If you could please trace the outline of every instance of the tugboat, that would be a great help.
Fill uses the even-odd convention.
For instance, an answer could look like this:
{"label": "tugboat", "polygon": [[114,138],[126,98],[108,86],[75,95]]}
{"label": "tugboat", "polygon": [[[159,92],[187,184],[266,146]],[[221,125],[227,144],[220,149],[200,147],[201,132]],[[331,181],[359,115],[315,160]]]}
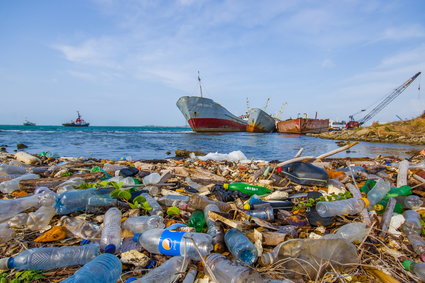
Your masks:
{"label": "tugboat", "polygon": [[68,123],[63,123],[62,125],[66,127],[88,127],[89,125],[89,123],[82,119],[80,114],[78,110],[77,112],[77,116],[78,115],[77,119]]}

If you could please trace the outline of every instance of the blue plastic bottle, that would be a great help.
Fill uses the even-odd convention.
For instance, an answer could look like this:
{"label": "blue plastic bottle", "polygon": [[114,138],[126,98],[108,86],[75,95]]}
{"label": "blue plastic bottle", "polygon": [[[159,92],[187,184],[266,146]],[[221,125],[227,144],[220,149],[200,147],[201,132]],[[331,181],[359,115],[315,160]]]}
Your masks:
{"label": "blue plastic bottle", "polygon": [[16,256],[8,259],[7,267],[10,269],[29,270],[46,270],[68,266],[81,265],[88,262],[100,254],[100,249],[98,244],[89,244],[82,246],[73,246],[55,247],[37,248],[25,250]]}
{"label": "blue plastic bottle", "polygon": [[119,259],[115,255],[109,254],[101,254],[92,260],[76,271],[73,275],[66,279],[61,282],[64,283],[91,283],[95,282],[110,283],[115,283],[119,278],[122,272],[122,265]]}
{"label": "blue plastic bottle", "polygon": [[232,228],[226,232],[225,237],[225,242],[227,247],[232,254],[235,259],[240,260],[250,265],[256,262],[258,256],[258,252],[256,248],[253,243],[251,243],[249,239],[240,231],[238,229]]}
{"label": "blue plastic bottle", "polygon": [[57,196],[56,204],[55,208],[56,208],[58,214],[63,215],[68,214],[73,212],[85,210],[89,206],[113,206],[117,204],[117,199],[110,198],[110,194],[114,189],[100,189],[90,188],[92,189],[70,191],[62,193]]}

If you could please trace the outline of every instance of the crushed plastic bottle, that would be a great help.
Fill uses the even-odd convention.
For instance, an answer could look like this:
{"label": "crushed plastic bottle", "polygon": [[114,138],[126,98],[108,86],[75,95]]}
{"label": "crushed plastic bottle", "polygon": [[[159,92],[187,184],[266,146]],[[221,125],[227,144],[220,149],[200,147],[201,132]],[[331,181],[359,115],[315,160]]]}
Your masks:
{"label": "crushed plastic bottle", "polygon": [[150,229],[141,234],[136,234],[133,239],[138,242],[143,248],[152,253],[157,254],[171,255],[173,256],[184,255],[186,250],[187,256],[191,259],[197,261],[201,260],[201,258],[190,238],[194,241],[202,256],[203,257],[210,253],[212,249],[212,239],[210,235],[202,233],[190,233],[160,229]]}
{"label": "crushed plastic bottle", "polygon": [[412,261],[408,260],[404,260],[406,261],[403,261],[403,267],[408,271],[413,272],[416,276],[420,278],[421,281],[425,281],[425,262],[416,263]]}
{"label": "crushed plastic bottle", "polygon": [[419,214],[416,211],[412,210],[408,210],[402,213],[405,219],[405,221],[402,226],[402,231],[407,235],[415,234],[420,235],[422,227]]}
{"label": "crushed plastic bottle", "polygon": [[95,224],[91,223],[88,222],[82,219],[75,217],[70,217],[64,216],[61,220],[64,227],[75,236],[79,238],[90,240],[95,238],[100,234],[101,230],[99,226]]}
{"label": "crushed plastic bottle", "polygon": [[413,210],[418,209],[422,206],[423,202],[419,196],[415,195],[411,195],[404,197],[404,199],[402,201],[402,205],[407,209],[409,209]]}
{"label": "crushed plastic bottle", "polygon": [[151,173],[151,174],[143,178],[143,183],[144,185],[155,184],[159,183],[159,182],[161,178],[161,176],[157,173]]}
{"label": "crushed plastic bottle", "polygon": [[207,233],[211,236],[213,240],[212,242],[214,247],[214,251],[221,251],[223,250],[225,245],[224,238],[224,230],[222,225],[219,221],[215,221],[209,218],[208,216],[208,212],[211,211],[215,212],[220,213],[220,211],[217,205],[213,204],[210,204],[206,206],[204,210],[204,214],[206,219],[206,223],[208,228]]}
{"label": "crushed plastic bottle", "polygon": [[151,215],[156,215],[163,216],[164,213],[163,212],[162,208],[159,204],[153,197],[146,193],[142,193],[141,196],[145,197],[146,200],[151,207],[152,209],[147,212]]}
{"label": "crushed plastic bottle", "polygon": [[[208,268],[204,266],[205,273],[209,274],[212,280],[213,277],[217,283],[236,283],[243,282],[258,283],[262,283],[263,280],[258,272],[253,269],[243,265],[235,261],[230,261],[224,256],[220,254],[215,253],[208,256],[205,261]],[[212,272],[213,276],[209,273]]]}
{"label": "crushed plastic bottle", "polygon": [[54,207],[50,206],[42,206],[34,212],[28,213],[22,213],[15,216],[9,219],[8,223],[10,227],[17,229],[21,229],[26,228],[33,231],[44,231],[50,228],[49,224],[54,215],[56,215],[56,211]]}
{"label": "crushed plastic bottle", "polygon": [[141,278],[137,280],[130,282],[137,283],[169,283],[176,282],[177,279],[181,277],[182,273],[186,271],[188,265],[188,261],[185,261],[184,256],[174,256],[167,260],[163,264],[156,268],[150,271],[145,275]]}
{"label": "crushed plastic bottle", "polygon": [[244,262],[249,265],[254,264],[257,260],[258,256],[258,252],[255,246],[242,232],[235,228],[232,228],[226,232],[224,239],[227,247],[232,254],[235,259],[240,260]]}
{"label": "crushed plastic bottle", "polygon": [[211,200],[205,196],[196,194],[194,194],[190,196],[190,200],[188,204],[188,208],[194,210],[198,209],[202,210],[209,204],[214,204],[218,206],[221,212],[227,212],[232,209],[232,206],[226,202],[216,201]]}
{"label": "crushed plastic bottle", "polygon": [[183,279],[182,283],[193,283],[195,281],[197,273],[197,268],[192,266],[187,273],[184,280]]}
{"label": "crushed plastic bottle", "polygon": [[424,260],[425,258],[425,242],[422,238],[421,235],[415,234],[411,234],[407,236],[407,237],[415,252],[417,254]]}
{"label": "crushed plastic bottle", "polygon": [[15,237],[15,231],[10,228],[8,223],[1,223],[0,226],[0,243],[5,243],[7,242]]}
{"label": "crushed plastic bottle", "polygon": [[168,195],[158,198],[158,203],[167,207],[171,207],[173,206],[183,210],[187,210],[188,206],[188,202],[190,201],[190,197],[189,196],[175,195]]}
{"label": "crushed plastic bottle", "polygon": [[36,179],[40,178],[40,176],[36,174],[33,174],[29,173],[18,177],[11,180],[5,181],[0,183],[0,191],[3,193],[11,193],[19,189],[19,182],[23,180],[27,180]]}
{"label": "crushed plastic bottle", "polygon": [[330,217],[340,215],[354,215],[360,213],[365,207],[369,207],[369,201],[365,198],[359,199],[353,198],[348,199],[326,202],[317,202],[316,207],[317,213],[322,217]]}
{"label": "crushed plastic bottle", "polygon": [[9,269],[30,270],[46,270],[68,266],[80,265],[88,262],[100,254],[99,244],[89,244],[87,245],[74,247],[74,246],[53,247],[37,248],[25,250],[19,254],[8,259],[7,265]]}
{"label": "crushed plastic bottle", "polygon": [[122,214],[120,210],[116,207],[112,207],[105,213],[104,220],[104,225],[101,236],[100,245],[101,249],[108,253],[114,253],[120,249],[122,240],[121,235],[121,220]]}
{"label": "crushed plastic bottle", "polygon": [[194,227],[196,230],[196,232],[202,232],[205,228],[205,219],[203,211],[199,210],[195,210],[197,211],[194,211],[189,219],[188,224],[189,227]]}
{"label": "crushed plastic bottle", "polygon": [[2,163],[0,163],[0,175],[22,175],[26,173],[27,171],[26,169],[18,166]]}
{"label": "crushed plastic bottle", "polygon": [[148,230],[157,228],[161,228],[161,229],[165,227],[163,217],[162,217],[158,215],[154,215],[150,216],[145,216],[131,217],[125,220],[122,226],[123,228],[128,230],[135,234],[140,233],[142,233]]}
{"label": "crushed plastic bottle", "polygon": [[376,183],[374,187],[369,191],[367,195],[367,200],[368,198],[371,207],[372,207],[384,198],[391,188],[390,183],[383,180],[384,179],[379,179]]}
{"label": "crushed plastic bottle", "polygon": [[91,188],[91,189],[71,191],[59,194],[58,193],[56,204],[56,209],[58,214],[63,215],[78,211],[86,210],[90,206],[115,206],[117,203],[117,199],[111,198],[110,194],[114,189],[99,189]]}
{"label": "crushed plastic bottle", "polygon": [[62,281],[62,283],[90,283],[94,282],[111,283],[115,283],[120,278],[122,271],[122,264],[120,260],[114,255],[110,254],[102,254],[87,263],[82,267],[76,271],[73,275]]}
{"label": "crushed plastic bottle", "polygon": [[335,239],[339,237],[344,239],[350,242],[353,242],[360,243],[368,233],[368,229],[367,229],[365,224],[360,222],[352,222],[354,223],[349,223],[344,225],[337,229],[336,233],[334,234],[328,234],[322,237],[325,238],[331,238]]}

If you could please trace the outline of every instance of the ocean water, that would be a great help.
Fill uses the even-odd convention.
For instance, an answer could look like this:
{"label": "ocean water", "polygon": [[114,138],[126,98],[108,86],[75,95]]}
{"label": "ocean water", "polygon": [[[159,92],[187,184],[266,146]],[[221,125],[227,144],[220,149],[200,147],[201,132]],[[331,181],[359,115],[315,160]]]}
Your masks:
{"label": "ocean water", "polygon": [[[226,153],[237,150],[242,151],[249,159],[253,158],[257,160],[284,160],[292,158],[300,148],[304,148],[303,156],[316,156],[338,148],[336,141],[317,138],[300,135],[272,133],[263,134],[242,132],[234,133],[195,133],[190,128],[176,127],[107,127],[93,126],[80,128],[57,126],[22,126],[0,125],[0,145],[7,145],[7,151],[13,154],[17,144],[22,143],[29,147],[24,151],[35,154],[48,151],[63,156],[87,157],[111,159],[117,159],[130,157],[134,160],[149,159],[165,159],[174,156],[175,149],[182,149],[207,153],[211,152]],[[424,148],[421,146],[361,142],[349,150],[334,155],[334,157],[375,157],[379,155],[389,156],[410,157],[412,150]]]}

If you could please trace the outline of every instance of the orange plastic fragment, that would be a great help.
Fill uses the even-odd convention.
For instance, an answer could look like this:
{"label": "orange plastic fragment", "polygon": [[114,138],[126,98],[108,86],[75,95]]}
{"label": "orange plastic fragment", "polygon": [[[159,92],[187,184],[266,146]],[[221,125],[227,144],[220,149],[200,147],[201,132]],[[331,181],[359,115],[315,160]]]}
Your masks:
{"label": "orange plastic fragment", "polygon": [[15,191],[11,193],[11,196],[18,198],[27,196],[28,194],[27,192],[23,191]]}
{"label": "orange plastic fragment", "polygon": [[66,228],[65,228],[62,226],[56,226],[54,227],[35,239],[34,241],[40,243],[47,242],[51,242],[61,240],[65,238],[66,238],[67,232]]}
{"label": "orange plastic fragment", "polygon": [[177,221],[173,219],[169,220],[166,224],[166,228],[167,227],[173,224],[177,223]]}
{"label": "orange plastic fragment", "polygon": [[341,178],[345,176],[345,172],[336,170],[326,170],[326,171],[328,174],[330,179],[337,179]]}

